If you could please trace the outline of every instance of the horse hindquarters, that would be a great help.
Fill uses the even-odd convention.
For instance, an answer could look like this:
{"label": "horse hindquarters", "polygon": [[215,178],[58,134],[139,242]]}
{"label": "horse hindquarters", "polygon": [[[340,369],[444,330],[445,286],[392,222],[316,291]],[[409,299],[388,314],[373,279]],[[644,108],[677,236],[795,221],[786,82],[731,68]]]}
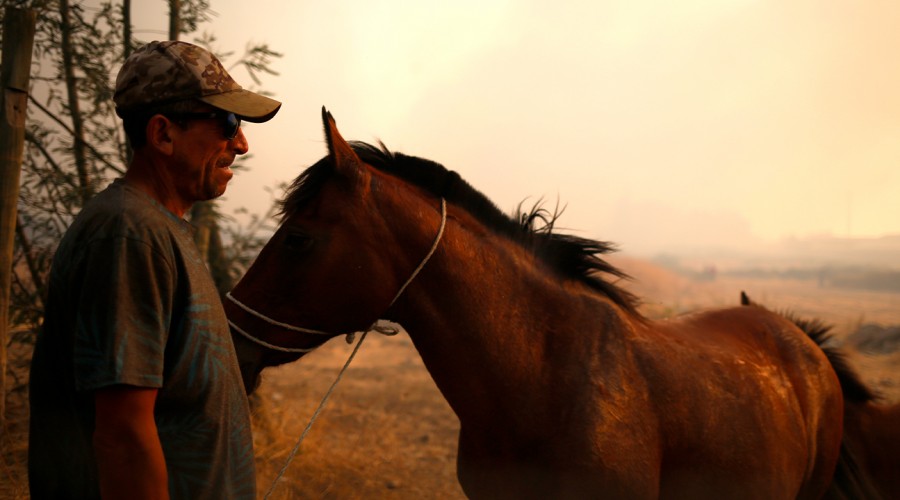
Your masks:
{"label": "horse hindquarters", "polygon": [[[651,379],[649,386],[663,394],[655,399],[673,402],[660,413],[668,445],[663,455],[663,495],[682,498],[684,494],[713,498],[718,492],[721,497],[819,499],[828,489],[840,449],[842,419],[841,388],[826,356],[793,325],[780,316],[760,308],[743,307],[702,313],[664,324],[668,347],[647,350],[654,356],[644,365],[669,368],[645,372]],[[684,377],[692,371],[702,370],[702,377]],[[658,358],[667,362],[650,363]]]}
{"label": "horse hindquarters", "polygon": [[797,389],[796,393],[802,407],[808,436],[809,464],[805,480],[795,498],[799,499],[819,499],[831,492],[835,472],[840,465],[844,463],[844,453],[842,441],[844,395],[839,381],[840,375],[836,373],[827,352],[819,353],[815,356],[824,362],[793,372],[791,379]]}
{"label": "horse hindquarters", "polygon": [[827,359],[833,377],[837,379],[841,396],[841,434],[836,463],[822,498],[836,500],[867,499],[874,500],[900,498],[900,479],[896,476],[900,468],[900,461],[895,450],[900,449],[900,404],[888,408],[875,405],[876,396],[873,391],[864,384],[856,372],[846,361],[842,352],[826,345],[831,327],[816,320],[804,320],[787,314],[788,319],[801,329],[816,344]]}

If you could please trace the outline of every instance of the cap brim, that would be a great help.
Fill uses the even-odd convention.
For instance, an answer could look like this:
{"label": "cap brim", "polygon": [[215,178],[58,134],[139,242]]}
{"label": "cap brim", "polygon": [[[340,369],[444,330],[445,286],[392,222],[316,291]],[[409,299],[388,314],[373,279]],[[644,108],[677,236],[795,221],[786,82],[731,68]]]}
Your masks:
{"label": "cap brim", "polygon": [[281,107],[281,102],[243,89],[234,91],[200,97],[199,100],[223,110],[235,113],[241,119],[249,122],[260,123],[267,121],[274,117]]}

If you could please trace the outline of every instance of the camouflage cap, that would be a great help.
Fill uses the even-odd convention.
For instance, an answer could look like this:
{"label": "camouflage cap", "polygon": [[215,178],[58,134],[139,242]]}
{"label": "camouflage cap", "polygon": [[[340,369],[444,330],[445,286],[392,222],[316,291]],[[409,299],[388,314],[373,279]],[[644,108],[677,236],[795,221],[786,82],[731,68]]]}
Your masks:
{"label": "camouflage cap", "polygon": [[217,58],[208,51],[195,45],[178,41],[154,41],[138,49],[126,60],[117,77],[114,98],[117,114],[123,116],[155,104],[165,104],[188,99],[195,99],[220,109],[234,113],[243,120],[260,123],[271,119],[281,107],[280,102],[244,89],[234,81]]}

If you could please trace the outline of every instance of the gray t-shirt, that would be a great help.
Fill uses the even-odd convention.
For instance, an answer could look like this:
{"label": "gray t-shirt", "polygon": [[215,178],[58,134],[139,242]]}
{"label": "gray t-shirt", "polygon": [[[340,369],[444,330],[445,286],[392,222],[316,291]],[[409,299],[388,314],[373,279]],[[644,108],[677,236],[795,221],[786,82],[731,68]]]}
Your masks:
{"label": "gray t-shirt", "polygon": [[255,476],[248,403],[221,301],[204,262],[194,244],[190,226],[143,193],[118,179],[86,205],[62,240],[52,265],[44,326],[37,337],[31,369],[30,392],[29,480],[32,498],[99,498],[96,467],[91,442],[94,425],[93,390],[119,384],[159,389],[155,409],[155,419],[168,470],[169,492],[173,499],[255,499]]}

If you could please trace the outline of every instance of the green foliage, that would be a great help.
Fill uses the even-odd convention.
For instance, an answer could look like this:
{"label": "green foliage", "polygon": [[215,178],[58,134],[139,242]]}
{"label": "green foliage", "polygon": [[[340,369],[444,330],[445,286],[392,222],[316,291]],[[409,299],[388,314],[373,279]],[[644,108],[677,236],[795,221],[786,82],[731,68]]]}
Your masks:
{"label": "green foliage", "polygon": [[[211,21],[215,13],[211,10],[209,1],[205,0],[195,0],[191,1],[179,1],[180,13],[179,18],[181,22],[181,27],[179,31],[182,34],[188,34],[196,32],[201,24]],[[171,6],[170,8],[170,16],[171,14]]]}

